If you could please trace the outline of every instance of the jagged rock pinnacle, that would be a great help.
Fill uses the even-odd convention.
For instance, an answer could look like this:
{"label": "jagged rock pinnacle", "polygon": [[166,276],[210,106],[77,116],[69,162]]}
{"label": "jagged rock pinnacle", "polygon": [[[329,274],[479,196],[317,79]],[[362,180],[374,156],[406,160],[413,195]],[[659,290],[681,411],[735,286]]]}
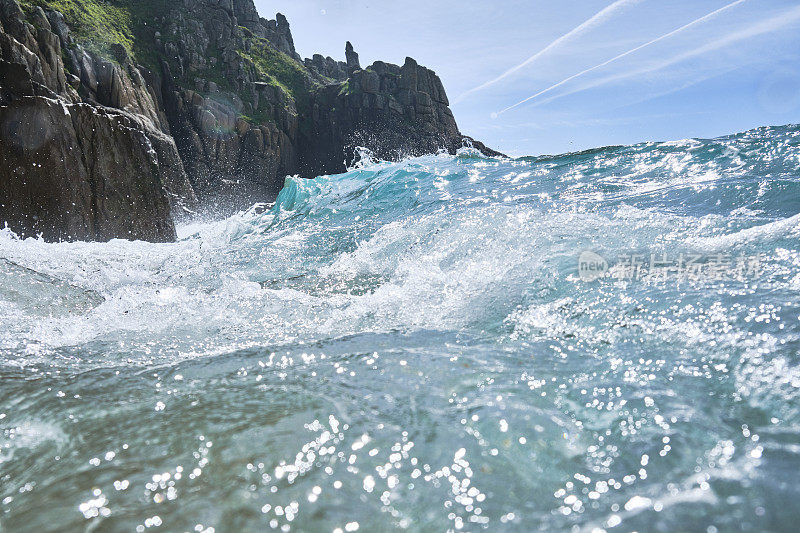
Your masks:
{"label": "jagged rock pinnacle", "polygon": [[359,60],[359,55],[355,52],[352,44],[348,41],[346,45],[345,53],[348,70],[351,73],[356,70],[360,70],[361,68]]}

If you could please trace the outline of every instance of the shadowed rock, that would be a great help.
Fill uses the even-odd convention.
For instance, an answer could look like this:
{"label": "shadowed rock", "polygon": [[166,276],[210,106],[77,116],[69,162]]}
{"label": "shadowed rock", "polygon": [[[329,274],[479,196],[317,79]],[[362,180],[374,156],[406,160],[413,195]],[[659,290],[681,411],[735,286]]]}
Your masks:
{"label": "shadowed rock", "polygon": [[361,70],[359,59],[359,55],[355,52],[352,44],[348,41],[346,44],[345,54],[348,73],[351,74],[356,70]]}
{"label": "shadowed rock", "polygon": [[170,205],[163,186],[162,166],[157,152],[137,118],[123,112],[84,104],[67,104],[39,96],[19,98],[3,108],[0,120],[0,167],[5,170],[0,186],[0,219],[23,236],[41,236],[49,241],[72,240],[106,240],[117,238],[163,242],[175,240],[174,224],[170,215]]}
{"label": "shadowed rock", "polygon": [[[117,238],[168,241],[176,239],[170,199],[177,205],[192,204],[194,198],[173,139],[157,128],[158,115],[141,78],[119,49],[119,58],[126,62],[126,67],[82,53],[84,83],[79,88],[86,96],[86,102],[67,81],[61,46],[70,40],[69,31],[61,23],[64,18],[35,8],[30,16],[35,25],[27,22],[17,4],[10,0],[0,0],[0,167],[0,221],[22,236],[41,236],[48,240],[106,240]],[[101,106],[98,101],[114,105],[117,109]]]}

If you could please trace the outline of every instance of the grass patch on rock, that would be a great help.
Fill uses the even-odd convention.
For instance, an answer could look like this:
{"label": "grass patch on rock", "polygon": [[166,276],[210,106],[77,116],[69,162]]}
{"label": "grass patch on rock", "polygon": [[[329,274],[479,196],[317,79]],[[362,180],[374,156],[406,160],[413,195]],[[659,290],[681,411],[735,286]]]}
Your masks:
{"label": "grass patch on rock", "polygon": [[293,100],[298,108],[308,104],[309,92],[314,84],[307,70],[295,60],[284,53],[277,50],[270,44],[254,37],[249,37],[246,50],[238,50],[239,55],[250,62],[255,68],[259,76],[265,81],[279,88]]}
{"label": "grass patch on rock", "polygon": [[76,42],[85,48],[109,59],[116,59],[115,48],[122,47],[129,56],[139,61],[152,62],[153,57],[142,57],[152,55],[141,43],[147,43],[152,49],[152,34],[158,29],[152,27],[157,17],[166,13],[169,8],[169,0],[17,0],[24,11],[29,11],[35,7],[40,7],[45,10],[59,11],[63,14]]}

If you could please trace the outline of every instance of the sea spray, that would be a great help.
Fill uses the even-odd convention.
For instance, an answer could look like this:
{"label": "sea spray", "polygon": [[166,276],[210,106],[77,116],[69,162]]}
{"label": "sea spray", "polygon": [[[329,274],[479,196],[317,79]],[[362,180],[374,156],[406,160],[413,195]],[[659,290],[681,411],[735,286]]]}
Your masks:
{"label": "sea spray", "polygon": [[[182,226],[177,244],[130,242],[50,244],[0,231],[0,270],[16,282],[0,284],[0,527],[8,529],[208,530],[477,530],[601,529],[650,530],[792,530],[797,521],[800,407],[800,248],[800,129],[791,126],[761,129],[721,139],[655,143],[521,159],[485,158],[472,151],[361,165],[342,175],[289,180],[274,206],[259,205],[226,220]],[[588,280],[579,274],[582,255],[608,267]]]}

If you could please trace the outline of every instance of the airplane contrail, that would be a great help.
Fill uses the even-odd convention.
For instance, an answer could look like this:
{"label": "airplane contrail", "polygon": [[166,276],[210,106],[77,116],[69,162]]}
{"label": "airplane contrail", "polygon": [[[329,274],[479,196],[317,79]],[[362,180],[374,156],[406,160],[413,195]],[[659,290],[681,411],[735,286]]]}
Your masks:
{"label": "airplane contrail", "polygon": [[[629,78],[656,72],[695,57],[704,55],[732,45],[740,41],[757,37],[766,33],[771,33],[800,20],[800,7],[796,7],[752,25],[742,30],[731,33],[694,49],[679,54],[657,63],[630,71],[605,77],[573,90],[564,93],[560,93],[543,100],[538,101],[535,105],[552,102],[557,99]],[[741,64],[710,75],[698,78],[694,77],[690,83],[663,92],[651,95],[642,100],[628,103],[624,107],[644,102],[685,88],[728,72],[741,68]]]}
{"label": "airplane contrail", "polygon": [[609,18],[616,12],[640,2],[641,0],[617,0],[572,30],[556,39],[544,48],[523,62],[511,68],[503,73],[499,76],[463,93],[456,98],[454,103],[461,101],[468,95],[483,89],[496,83],[536,61],[566,41],[600,24]]}
{"label": "airplane contrail", "polygon": [[[612,108],[619,109],[630,107],[636,105],[664,96],[675,93],[687,88],[734,71],[743,68],[741,64],[736,66],[728,68],[698,77],[694,77],[688,82],[682,85],[668,89],[668,90],[648,95],[640,99],[627,102],[623,105]],[[626,73],[622,75],[610,76],[566,93],[561,93],[541,101],[533,105],[541,105],[563,97],[581,92],[623,79],[652,72],[655,69],[647,68]]]}
{"label": "airplane contrail", "polygon": [[795,7],[779,14],[769,19],[764,20],[744,29],[727,35],[697,48],[667,59],[659,63],[632,73],[628,73],[619,77],[619,79],[633,76],[638,74],[655,72],[695,57],[707,54],[732,45],[740,41],[757,37],[766,33],[772,33],[784,27],[800,20],[800,7]]}
{"label": "airplane contrail", "polygon": [[737,0],[735,1],[668,33],[610,59],[596,66],[586,69],[563,80],[493,115],[495,117],[522,105],[567,83],[575,79],[588,73],[606,66],[618,60],[659,42],[669,38],[694,26],[701,24],[734,7],[748,0]]}

